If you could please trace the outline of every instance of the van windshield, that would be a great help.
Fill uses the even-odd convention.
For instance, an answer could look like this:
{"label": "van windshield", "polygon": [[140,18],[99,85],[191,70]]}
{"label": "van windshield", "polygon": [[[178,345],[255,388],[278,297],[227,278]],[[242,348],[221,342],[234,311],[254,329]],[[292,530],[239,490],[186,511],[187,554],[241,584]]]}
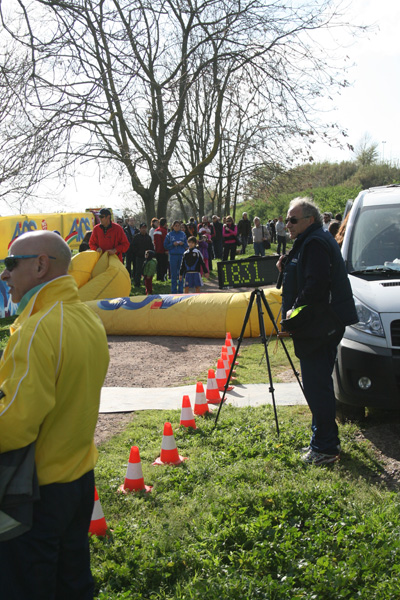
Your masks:
{"label": "van windshield", "polygon": [[349,272],[379,269],[382,268],[395,271],[400,271],[400,213],[398,205],[393,205],[366,207],[362,208],[354,226],[351,238],[348,257]]}

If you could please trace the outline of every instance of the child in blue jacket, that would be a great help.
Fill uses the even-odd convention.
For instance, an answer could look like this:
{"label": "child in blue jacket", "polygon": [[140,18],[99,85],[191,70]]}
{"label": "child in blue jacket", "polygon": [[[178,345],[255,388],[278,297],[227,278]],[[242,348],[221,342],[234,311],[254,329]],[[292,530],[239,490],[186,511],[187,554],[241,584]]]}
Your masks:
{"label": "child in blue jacket", "polygon": [[183,293],[183,281],[179,281],[179,272],[183,255],[188,246],[186,234],[181,229],[180,221],[176,220],[173,223],[172,230],[167,235],[164,241],[164,247],[169,253],[169,257],[171,277],[171,293]]}

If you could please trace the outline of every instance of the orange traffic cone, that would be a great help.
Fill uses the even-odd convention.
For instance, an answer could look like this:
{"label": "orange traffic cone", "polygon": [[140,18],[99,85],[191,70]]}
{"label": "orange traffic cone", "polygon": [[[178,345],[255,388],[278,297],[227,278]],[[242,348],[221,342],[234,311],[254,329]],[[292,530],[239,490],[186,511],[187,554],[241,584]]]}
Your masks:
{"label": "orange traffic cone", "polygon": [[[228,337],[225,341],[225,345],[227,349],[228,357],[228,358],[231,364],[232,362],[235,354],[235,350],[232,344],[231,340],[228,339]],[[236,365],[239,364],[237,361],[235,363]]]}
{"label": "orange traffic cone", "polygon": [[161,454],[153,463],[154,466],[159,466],[167,464],[179,465],[185,460],[187,460],[187,457],[183,457],[179,455],[173,433],[171,423],[167,422],[164,425],[164,430],[162,442],[161,447]]}
{"label": "orange traffic cone", "polygon": [[[231,362],[230,363],[229,359],[226,346],[222,346],[221,357],[222,361],[223,359],[224,368],[226,372],[227,378],[229,374]],[[236,373],[236,369],[232,369],[232,374]]]}
{"label": "orange traffic cone", "polygon": [[196,429],[196,425],[191,405],[190,400],[188,394],[183,396],[181,413],[180,424],[185,427],[191,427]]}
{"label": "orange traffic cone", "polygon": [[215,373],[213,369],[208,369],[208,375],[206,391],[206,398],[208,403],[213,404],[221,404],[221,399],[216,380]]}
{"label": "orange traffic cone", "polygon": [[206,396],[204,391],[204,387],[202,382],[197,382],[196,387],[196,392],[194,410],[194,414],[200,416],[204,415],[206,413],[211,412],[207,403]]}
{"label": "orange traffic cone", "polygon": [[[219,391],[223,391],[225,387],[227,381],[227,377],[226,373],[222,359],[219,359],[218,362],[216,374],[216,380]],[[229,385],[226,391],[230,391],[235,388],[234,387]]]}
{"label": "orange traffic cone", "polygon": [[230,332],[227,332],[226,335],[226,340],[230,340],[232,346],[234,351],[236,350],[236,348],[231,335]]}
{"label": "orange traffic cone", "polygon": [[102,537],[106,536],[108,527],[107,526],[103,511],[101,505],[96,487],[95,486],[94,504],[89,531],[90,534]]}
{"label": "orange traffic cone", "polygon": [[144,481],[139,451],[138,446],[132,446],[130,452],[128,464],[124,483],[118,488],[118,492],[123,493],[142,491],[149,492],[152,490],[152,486],[145,486]]}

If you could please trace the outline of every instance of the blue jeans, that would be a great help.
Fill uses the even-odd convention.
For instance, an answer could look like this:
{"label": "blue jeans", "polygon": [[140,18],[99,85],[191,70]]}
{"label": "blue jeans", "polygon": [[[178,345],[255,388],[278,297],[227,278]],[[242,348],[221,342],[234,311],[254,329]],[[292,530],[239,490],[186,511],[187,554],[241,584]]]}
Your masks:
{"label": "blue jeans", "polygon": [[254,249],[254,254],[257,256],[265,257],[265,249],[263,245],[263,242],[255,242],[253,243]]}
{"label": "blue jeans", "polygon": [[182,254],[170,254],[169,256],[171,277],[171,293],[183,293],[183,280],[179,282],[179,274],[180,268],[182,261]]}
{"label": "blue jeans", "polygon": [[40,486],[40,500],[34,503],[32,529],[19,537],[0,543],[0,567],[1,597],[8,600],[92,600],[94,592],[93,580],[91,575],[88,536],[94,501],[94,473],[90,471],[77,480],[69,483],[57,483]]}
{"label": "blue jeans", "polygon": [[312,414],[312,436],[310,446],[315,451],[328,454],[337,454],[340,449],[340,443],[338,435],[338,427],[336,423],[336,401],[334,393],[332,374],[336,356],[337,346],[326,345],[304,358],[300,359],[301,372],[303,385],[307,402]]}

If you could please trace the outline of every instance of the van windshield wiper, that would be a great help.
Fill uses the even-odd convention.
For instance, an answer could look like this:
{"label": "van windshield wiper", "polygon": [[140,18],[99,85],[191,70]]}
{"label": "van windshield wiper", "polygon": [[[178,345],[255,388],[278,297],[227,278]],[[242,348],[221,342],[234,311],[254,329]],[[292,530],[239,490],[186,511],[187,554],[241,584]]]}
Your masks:
{"label": "van windshield wiper", "polygon": [[400,265],[397,267],[388,266],[384,266],[374,265],[376,266],[371,266],[365,267],[361,269],[353,271],[350,272],[351,275],[370,273],[391,272],[395,272],[400,274]]}

